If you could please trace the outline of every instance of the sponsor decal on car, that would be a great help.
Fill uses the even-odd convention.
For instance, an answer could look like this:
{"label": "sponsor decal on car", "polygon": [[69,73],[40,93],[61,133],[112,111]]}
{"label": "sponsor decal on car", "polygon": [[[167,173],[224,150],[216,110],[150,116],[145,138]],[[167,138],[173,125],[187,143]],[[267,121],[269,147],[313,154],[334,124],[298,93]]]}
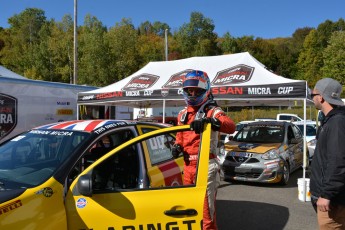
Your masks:
{"label": "sponsor decal on car", "polygon": [[[185,220],[177,222],[157,223],[153,223],[134,225],[114,226],[108,226],[107,229],[113,230],[118,229],[127,230],[143,230],[160,229],[164,229],[168,230],[173,229],[171,230],[186,229],[191,230],[196,229],[200,229],[200,226],[196,225],[196,220]],[[90,230],[97,229],[91,227]]]}
{"label": "sponsor decal on car", "polygon": [[243,157],[252,157],[253,155],[252,153],[244,152],[234,152],[232,151],[228,153],[230,156]]}
{"label": "sponsor decal on car", "polygon": [[42,194],[46,197],[51,197],[54,193],[52,188],[48,187],[44,188],[40,190],[37,192],[36,193],[37,195]]}
{"label": "sponsor decal on car", "polygon": [[21,200],[17,200],[15,201],[10,203],[6,205],[0,207],[0,215],[4,214],[8,212],[18,208],[22,206],[22,204]]}
{"label": "sponsor decal on car", "polygon": [[255,148],[259,146],[259,144],[247,143],[242,143],[238,145],[238,148],[242,150],[249,150]]}
{"label": "sponsor decal on car", "polygon": [[79,208],[84,208],[87,204],[88,203],[86,199],[84,198],[79,198],[76,202],[76,207]]}

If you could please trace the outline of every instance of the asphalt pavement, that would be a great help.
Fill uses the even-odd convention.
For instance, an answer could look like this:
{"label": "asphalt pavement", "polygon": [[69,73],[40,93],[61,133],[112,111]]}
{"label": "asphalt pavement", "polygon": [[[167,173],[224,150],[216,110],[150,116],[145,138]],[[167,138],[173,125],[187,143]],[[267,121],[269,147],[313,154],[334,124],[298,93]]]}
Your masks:
{"label": "asphalt pavement", "polygon": [[303,202],[298,199],[298,191],[297,178],[303,178],[303,169],[291,173],[289,183],[285,186],[273,184],[265,184],[238,182],[230,182],[222,181],[218,191],[216,207],[217,213],[217,221],[219,230],[272,230],[314,230],[318,229],[316,214],[313,209],[310,201]]}

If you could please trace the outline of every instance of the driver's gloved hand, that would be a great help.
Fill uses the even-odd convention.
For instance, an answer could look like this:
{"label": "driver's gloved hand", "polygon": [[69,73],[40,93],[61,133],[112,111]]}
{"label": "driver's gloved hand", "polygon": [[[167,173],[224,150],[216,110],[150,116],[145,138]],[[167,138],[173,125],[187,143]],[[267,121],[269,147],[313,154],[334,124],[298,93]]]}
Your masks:
{"label": "driver's gloved hand", "polygon": [[214,131],[218,131],[220,128],[220,124],[221,126],[219,119],[215,118],[203,118],[201,119],[193,121],[190,125],[192,131],[193,130],[196,132],[194,133],[200,134],[203,130],[204,124],[207,123],[211,123],[211,126]]}

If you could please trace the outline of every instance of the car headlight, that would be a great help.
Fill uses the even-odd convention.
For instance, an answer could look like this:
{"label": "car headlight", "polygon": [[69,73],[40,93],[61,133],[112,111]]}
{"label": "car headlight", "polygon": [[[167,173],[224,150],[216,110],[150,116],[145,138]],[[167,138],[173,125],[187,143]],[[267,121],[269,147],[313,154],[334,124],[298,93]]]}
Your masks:
{"label": "car headlight", "polygon": [[262,159],[267,160],[271,160],[279,158],[279,155],[278,150],[274,149],[271,150],[267,152],[262,155]]}
{"label": "car headlight", "polygon": [[316,146],[316,139],[313,139],[311,140],[306,144],[309,146]]}

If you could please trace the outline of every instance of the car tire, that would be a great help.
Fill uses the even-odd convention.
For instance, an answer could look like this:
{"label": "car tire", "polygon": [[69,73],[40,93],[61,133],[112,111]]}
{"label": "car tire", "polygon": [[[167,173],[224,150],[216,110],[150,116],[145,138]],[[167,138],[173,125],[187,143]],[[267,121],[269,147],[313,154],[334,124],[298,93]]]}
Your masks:
{"label": "car tire", "polygon": [[286,162],[285,161],[283,168],[282,177],[279,183],[282,185],[287,185],[289,180],[290,175],[290,171],[289,164]]}

